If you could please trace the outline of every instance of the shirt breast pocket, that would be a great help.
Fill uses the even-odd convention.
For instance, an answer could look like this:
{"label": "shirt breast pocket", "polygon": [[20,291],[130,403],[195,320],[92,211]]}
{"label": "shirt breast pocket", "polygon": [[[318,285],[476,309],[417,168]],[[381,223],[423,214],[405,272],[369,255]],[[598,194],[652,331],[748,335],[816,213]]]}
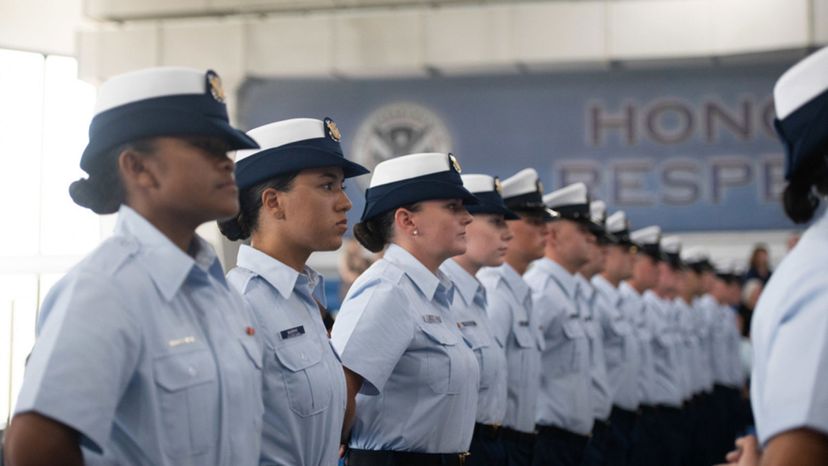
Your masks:
{"label": "shirt breast pocket", "polygon": [[300,338],[300,339],[275,349],[275,357],[282,366],[280,371],[291,410],[299,416],[305,417],[317,414],[326,410],[330,403],[332,392],[330,375],[326,373],[325,366],[322,361],[323,355],[321,346],[309,338]]}
{"label": "shirt breast pocket", "polygon": [[211,435],[211,426],[218,417],[218,392],[216,370],[210,350],[201,349],[179,354],[170,354],[157,357],[153,362],[153,368],[158,397],[161,422],[164,431],[159,436],[166,440],[166,454],[172,458],[184,458],[198,455],[207,451],[214,440]]}
{"label": "shirt breast pocket", "polygon": [[482,330],[469,330],[467,327],[462,329],[464,339],[469,345],[474,352],[478,363],[480,375],[480,383],[479,388],[484,389],[488,388],[494,378],[494,372],[495,368],[493,362],[488,359],[492,359],[492,352],[497,351],[493,346],[497,345],[494,339],[485,337]]}
{"label": "shirt breast pocket", "polygon": [[568,373],[577,371],[581,365],[588,347],[587,335],[582,324],[575,318],[564,322],[562,326],[563,338],[562,348],[560,352],[561,360],[558,369],[560,373]]}
{"label": "shirt breast pocket", "polygon": [[459,341],[458,337],[442,326],[437,324],[420,326],[431,345],[426,350],[425,372],[430,388],[437,394],[458,394],[462,385],[459,374],[461,361],[458,352],[462,350],[458,345]]}

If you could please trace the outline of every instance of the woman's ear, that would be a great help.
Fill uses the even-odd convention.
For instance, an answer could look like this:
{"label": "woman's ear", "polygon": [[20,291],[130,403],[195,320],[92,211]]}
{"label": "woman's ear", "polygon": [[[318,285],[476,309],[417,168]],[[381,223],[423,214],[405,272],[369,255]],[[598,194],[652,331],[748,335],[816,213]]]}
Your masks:
{"label": "woman's ear", "polygon": [[131,148],[127,148],[120,153],[118,157],[118,166],[125,188],[134,187],[145,190],[154,188],[159,185],[158,178],[155,172],[155,167],[153,162],[146,154],[142,154]]}
{"label": "woman's ear", "polygon": [[416,214],[404,208],[398,208],[395,212],[394,218],[396,227],[401,234],[407,237],[410,236],[418,236],[420,232],[419,231],[416,224]]}
{"label": "woman's ear", "polygon": [[272,188],[267,188],[261,193],[262,208],[270,217],[281,220],[286,219],[285,208],[285,199],[284,197],[285,193]]}

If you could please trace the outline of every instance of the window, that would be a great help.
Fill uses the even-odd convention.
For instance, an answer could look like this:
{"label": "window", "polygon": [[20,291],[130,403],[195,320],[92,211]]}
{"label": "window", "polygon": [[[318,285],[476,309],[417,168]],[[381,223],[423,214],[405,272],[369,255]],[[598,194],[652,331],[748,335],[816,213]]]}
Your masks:
{"label": "window", "polygon": [[0,87],[3,93],[3,103],[0,107],[0,158],[4,163],[0,175],[0,204],[3,220],[0,230],[0,428],[4,428],[10,416],[21,382],[26,359],[33,344],[38,307],[49,289],[72,266],[110,234],[114,220],[113,216],[101,217],[74,204],[68,194],[68,184],[84,175],[78,163],[87,139],[87,130],[93,112],[95,88],[77,79],[77,61],[73,58],[0,49]]}

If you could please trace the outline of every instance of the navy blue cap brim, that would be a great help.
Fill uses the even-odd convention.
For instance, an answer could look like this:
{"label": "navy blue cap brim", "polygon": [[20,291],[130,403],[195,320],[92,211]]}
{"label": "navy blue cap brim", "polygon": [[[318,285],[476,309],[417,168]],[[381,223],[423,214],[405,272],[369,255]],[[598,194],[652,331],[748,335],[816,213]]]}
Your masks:
{"label": "navy blue cap brim", "polygon": [[786,156],[785,179],[789,180],[798,172],[804,161],[812,157],[825,155],[828,144],[828,127],[825,123],[828,118],[828,90],[826,90],[782,120],[774,119],[774,126],[785,147]]}
{"label": "navy blue cap brim", "polygon": [[362,166],[345,158],[341,153],[323,148],[319,144],[307,143],[274,148],[261,151],[238,162],[235,170],[237,183],[240,189],[245,189],[271,178],[284,174],[297,172],[307,169],[330,167],[337,167],[342,168],[344,177],[349,178],[369,173],[369,170]]}
{"label": "navy blue cap brim", "polygon": [[398,207],[428,200],[449,199],[461,199],[464,205],[474,205],[479,204],[479,200],[459,183],[430,179],[426,176],[411,179],[403,182],[397,182],[370,188],[366,192],[366,203],[361,219],[363,221],[373,218]]}
{"label": "navy blue cap brim", "polygon": [[157,137],[172,137],[193,136],[214,137],[226,142],[229,150],[254,149],[259,147],[256,141],[243,132],[234,128],[220,116],[209,116],[201,112],[174,106],[170,107],[147,105],[135,108],[113,109],[96,116],[90,126],[90,140],[81,157],[81,168],[88,172],[92,171],[107,153],[126,143]]}
{"label": "navy blue cap brim", "polygon": [[496,214],[503,215],[506,220],[516,220],[520,218],[517,214],[507,208],[503,203],[502,199],[498,193],[494,191],[489,192],[473,193],[480,203],[467,206],[468,212],[474,214]]}

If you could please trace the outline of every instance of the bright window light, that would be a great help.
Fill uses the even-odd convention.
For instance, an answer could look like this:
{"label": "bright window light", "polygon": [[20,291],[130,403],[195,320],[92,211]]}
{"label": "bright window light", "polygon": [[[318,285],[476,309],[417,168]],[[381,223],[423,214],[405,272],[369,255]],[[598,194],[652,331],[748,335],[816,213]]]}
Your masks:
{"label": "bright window light", "polygon": [[36,321],[39,307],[48,291],[72,266],[110,234],[114,216],[101,217],[74,204],[68,194],[68,184],[84,175],[79,166],[80,155],[87,141],[88,126],[93,112],[95,88],[77,79],[77,61],[71,58],[0,49],[0,89],[4,90],[3,104],[0,108],[0,152],[5,163],[0,173],[0,206],[4,219],[4,228],[0,228],[0,429],[4,428],[11,414],[22,380],[26,360],[34,342]]}

